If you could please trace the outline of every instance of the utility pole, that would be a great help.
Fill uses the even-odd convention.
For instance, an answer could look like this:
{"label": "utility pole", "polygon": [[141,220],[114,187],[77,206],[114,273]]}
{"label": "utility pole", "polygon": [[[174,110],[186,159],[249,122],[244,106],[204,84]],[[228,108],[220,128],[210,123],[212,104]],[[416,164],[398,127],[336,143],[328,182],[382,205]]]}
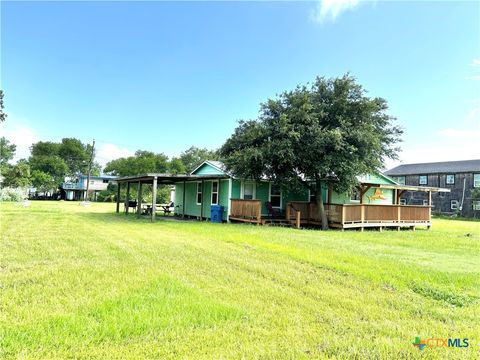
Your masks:
{"label": "utility pole", "polygon": [[95,139],[93,139],[92,148],[89,164],[87,178],[86,193],[85,191],[84,201],[88,201],[88,195],[91,172],[91,169],[93,161],[94,152],[95,144]]}

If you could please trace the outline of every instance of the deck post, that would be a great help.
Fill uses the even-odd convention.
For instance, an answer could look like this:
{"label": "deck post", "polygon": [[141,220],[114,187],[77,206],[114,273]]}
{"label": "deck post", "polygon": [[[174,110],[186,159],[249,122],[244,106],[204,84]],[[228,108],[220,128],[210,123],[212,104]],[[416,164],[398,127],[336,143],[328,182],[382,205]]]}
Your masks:
{"label": "deck post", "polygon": [[120,203],[120,189],[121,183],[117,182],[117,188],[116,205],[116,213],[119,213]]}
{"label": "deck post", "polygon": [[345,218],[346,208],[343,204],[342,206],[341,217],[342,231],[344,228],[344,224]]}
{"label": "deck post", "polygon": [[152,192],[152,199],[151,218],[151,222],[155,222],[156,214],[156,205],[157,187],[157,178],[155,175],[153,179]]}
{"label": "deck post", "polygon": [[143,182],[139,181],[137,187],[137,218],[139,218],[141,217],[142,203],[142,183]]}
{"label": "deck post", "polygon": [[185,192],[186,182],[184,179],[183,184],[183,190],[182,199],[183,197],[182,204],[182,218],[185,218],[185,198],[186,194]]}
{"label": "deck post", "polygon": [[296,213],[296,228],[299,229],[300,227],[301,217],[301,213],[302,212],[298,211]]}
{"label": "deck post", "polygon": [[130,191],[130,182],[127,181],[127,189],[125,203],[125,212],[127,215],[129,211],[129,207]]}
{"label": "deck post", "polygon": [[362,224],[364,223],[365,213],[365,207],[362,203],[362,205],[360,205],[360,217],[361,217],[360,219]]}

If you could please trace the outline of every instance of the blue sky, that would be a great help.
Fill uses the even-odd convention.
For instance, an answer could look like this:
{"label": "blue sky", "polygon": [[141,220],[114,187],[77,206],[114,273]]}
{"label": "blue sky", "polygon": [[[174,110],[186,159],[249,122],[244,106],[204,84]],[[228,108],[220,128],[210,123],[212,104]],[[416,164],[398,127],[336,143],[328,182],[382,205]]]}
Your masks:
{"label": "blue sky", "polygon": [[1,1],[1,87],[5,92],[5,105],[9,117],[1,132],[19,146],[18,157],[27,156],[31,142],[42,140],[59,140],[63,137],[76,137],[86,141],[97,140],[98,160],[103,163],[116,157],[129,155],[139,148],[176,156],[192,145],[211,148],[219,147],[235,128],[237,120],[257,117],[260,103],[280,92],[312,80],[318,75],[329,77],[351,72],[372,96],[387,98],[391,112],[405,130],[401,161],[420,162],[480,158],[480,2],[395,2],[385,1],[331,0],[314,2],[25,2]]}

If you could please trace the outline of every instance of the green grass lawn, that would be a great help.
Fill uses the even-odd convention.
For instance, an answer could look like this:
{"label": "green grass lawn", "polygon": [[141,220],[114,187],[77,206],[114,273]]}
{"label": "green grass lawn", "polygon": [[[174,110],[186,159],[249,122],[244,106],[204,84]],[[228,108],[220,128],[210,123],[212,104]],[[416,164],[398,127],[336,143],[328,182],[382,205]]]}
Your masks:
{"label": "green grass lawn", "polygon": [[[435,220],[431,230],[367,232],[302,230],[245,225],[160,221],[154,224],[122,214],[114,214],[114,204],[93,204],[88,208],[72,202],[34,202],[27,208],[14,204],[1,203],[0,286],[0,358],[93,358],[97,359],[142,358],[259,358],[263,359],[304,358],[478,358],[480,354],[480,222]],[[417,336],[423,338],[469,338],[469,348],[428,348],[420,351],[411,344]]]}

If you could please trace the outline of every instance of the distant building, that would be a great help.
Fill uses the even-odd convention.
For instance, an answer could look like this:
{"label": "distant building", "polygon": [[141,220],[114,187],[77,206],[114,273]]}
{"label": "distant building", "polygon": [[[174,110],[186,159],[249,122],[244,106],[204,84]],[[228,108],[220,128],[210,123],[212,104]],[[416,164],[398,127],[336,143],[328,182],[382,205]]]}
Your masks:
{"label": "distant building", "polygon": [[[73,178],[66,178],[64,183],[62,183],[61,188],[61,198],[65,200],[83,200],[87,186],[87,175],[79,175]],[[116,176],[102,175],[100,176],[90,176],[89,188],[90,198],[95,201],[96,201],[99,192],[107,189],[108,184],[116,179]]]}
{"label": "distant building", "polygon": [[[432,198],[433,212],[445,214],[453,214],[458,213],[465,217],[473,217],[474,210],[480,210],[480,201],[473,201],[471,197],[471,191],[475,188],[480,188],[480,159],[476,160],[454,161],[444,162],[409,164],[400,165],[383,173],[401,184],[419,186],[432,186],[451,189],[450,193],[441,192],[432,194]],[[424,193],[407,191],[401,197],[402,204],[411,205],[417,205],[426,204],[427,200]]]}

